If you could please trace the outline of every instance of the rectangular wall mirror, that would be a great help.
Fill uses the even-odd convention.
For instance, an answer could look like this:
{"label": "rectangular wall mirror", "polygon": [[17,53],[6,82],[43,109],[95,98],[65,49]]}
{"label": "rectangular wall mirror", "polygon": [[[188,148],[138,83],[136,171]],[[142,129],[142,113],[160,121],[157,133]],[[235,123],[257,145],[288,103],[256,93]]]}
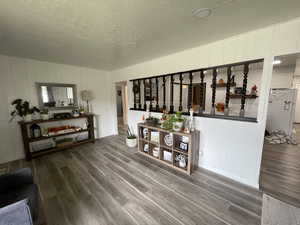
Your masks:
{"label": "rectangular wall mirror", "polygon": [[54,109],[72,109],[77,107],[78,106],[77,99],[77,94],[76,85],[72,84],[54,83],[36,83],[37,90],[38,94],[39,106],[42,110],[43,108]]}

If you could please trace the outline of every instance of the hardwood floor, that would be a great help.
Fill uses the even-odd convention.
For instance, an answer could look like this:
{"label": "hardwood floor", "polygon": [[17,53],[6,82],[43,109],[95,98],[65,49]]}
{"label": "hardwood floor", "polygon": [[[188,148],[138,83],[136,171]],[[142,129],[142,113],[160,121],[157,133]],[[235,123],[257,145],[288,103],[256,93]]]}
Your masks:
{"label": "hardwood floor", "polygon": [[267,194],[282,201],[292,205],[296,207],[300,208],[300,142],[300,125],[298,124],[295,126],[297,133],[296,139],[299,144],[297,145],[292,145],[284,144],[278,145],[264,144],[261,169],[260,180],[260,188]]}
{"label": "hardwood floor", "polygon": [[112,136],[100,140],[93,144],[82,146],[69,150],[48,155],[34,160],[30,163],[22,161],[6,164],[0,167],[10,170],[29,165],[33,168],[36,180],[39,186],[48,224],[53,225],[133,225],[149,224],[154,225],[164,224],[181,225],[185,224],[202,225],[260,225],[262,197],[260,192],[202,169],[198,169],[192,176],[188,176],[158,163],[141,155],[136,153],[136,149],[130,149],[126,147],[123,136]]}

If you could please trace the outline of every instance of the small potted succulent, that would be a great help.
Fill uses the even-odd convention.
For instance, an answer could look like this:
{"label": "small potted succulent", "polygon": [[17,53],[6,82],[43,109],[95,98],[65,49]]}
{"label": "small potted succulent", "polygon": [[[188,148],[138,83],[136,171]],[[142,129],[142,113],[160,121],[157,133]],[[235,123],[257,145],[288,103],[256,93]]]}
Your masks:
{"label": "small potted succulent", "polygon": [[24,121],[28,121],[27,122],[32,120],[32,114],[37,113],[41,112],[40,111],[37,107],[30,107],[30,103],[28,101],[24,101],[21,99],[16,99],[10,104],[15,107],[14,108],[14,109],[11,113],[11,117],[10,121],[11,121],[17,116],[21,117]]}
{"label": "small potted succulent", "polygon": [[173,130],[176,131],[181,131],[183,126],[183,124],[185,120],[182,116],[182,112],[176,112],[176,113],[173,119]]}
{"label": "small potted succulent", "polygon": [[176,156],[175,159],[175,160],[179,162],[179,167],[184,168],[187,166],[186,158],[187,157],[182,154],[180,154]]}
{"label": "small potted succulent", "polygon": [[127,146],[131,148],[136,147],[137,143],[137,139],[136,136],[130,128],[128,126],[127,135],[126,142]]}

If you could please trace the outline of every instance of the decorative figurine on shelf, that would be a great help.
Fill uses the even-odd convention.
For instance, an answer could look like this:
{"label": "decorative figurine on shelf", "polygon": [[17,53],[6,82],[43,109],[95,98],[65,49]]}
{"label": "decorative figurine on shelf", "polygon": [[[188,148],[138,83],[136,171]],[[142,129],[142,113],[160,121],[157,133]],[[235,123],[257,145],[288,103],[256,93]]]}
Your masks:
{"label": "decorative figurine on shelf", "polygon": [[191,107],[190,112],[190,116],[189,121],[190,119],[189,126],[189,130],[190,132],[194,132],[195,129],[194,124],[194,120],[193,113],[194,115],[194,111]]}
{"label": "decorative figurine on shelf", "polygon": [[217,113],[218,112],[224,112],[225,108],[225,104],[220,102],[216,104]]}
{"label": "decorative figurine on shelf", "polygon": [[175,158],[176,161],[179,162],[179,167],[184,168],[187,166],[186,160],[186,156],[185,156],[182,154],[178,154]]}
{"label": "decorative figurine on shelf", "polygon": [[257,93],[257,87],[255,84],[253,87],[252,85],[251,91],[251,95],[255,95],[256,97]]}
{"label": "decorative figurine on shelf", "polygon": [[218,82],[218,84],[224,84],[224,81],[221,77]]}
{"label": "decorative figurine on shelf", "polygon": [[71,112],[73,113],[73,117],[79,117],[80,115],[79,110],[77,109],[75,109]]}

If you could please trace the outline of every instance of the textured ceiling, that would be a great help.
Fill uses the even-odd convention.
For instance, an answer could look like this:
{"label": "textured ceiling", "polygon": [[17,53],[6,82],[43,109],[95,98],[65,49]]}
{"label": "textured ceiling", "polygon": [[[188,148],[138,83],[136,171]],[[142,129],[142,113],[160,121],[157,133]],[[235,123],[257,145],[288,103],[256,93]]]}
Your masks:
{"label": "textured ceiling", "polygon": [[[233,35],[290,19],[299,16],[300,6],[300,0],[168,0],[0,0],[0,54],[31,58],[41,60],[110,70],[138,63],[147,60],[228,37]],[[192,16],[193,10],[201,8],[212,8],[212,15],[204,19],[199,19]]]}

